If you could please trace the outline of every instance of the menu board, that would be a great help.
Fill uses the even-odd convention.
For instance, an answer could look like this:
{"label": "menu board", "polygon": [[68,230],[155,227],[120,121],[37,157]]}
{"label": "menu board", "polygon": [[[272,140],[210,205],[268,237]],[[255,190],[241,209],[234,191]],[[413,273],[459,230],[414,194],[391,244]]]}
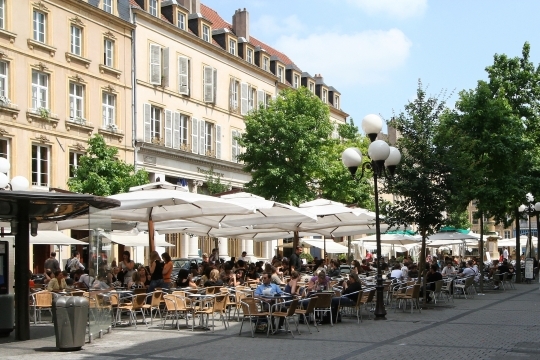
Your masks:
{"label": "menu board", "polygon": [[534,269],[534,259],[532,258],[526,258],[525,261],[525,279],[533,279],[534,275],[533,273]]}

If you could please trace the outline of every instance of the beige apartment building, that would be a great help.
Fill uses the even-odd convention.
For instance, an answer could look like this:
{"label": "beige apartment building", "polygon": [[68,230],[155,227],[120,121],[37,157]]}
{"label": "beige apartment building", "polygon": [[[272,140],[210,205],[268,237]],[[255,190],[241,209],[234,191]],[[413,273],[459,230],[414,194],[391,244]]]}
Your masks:
{"label": "beige apartment building", "polygon": [[[264,106],[283,89],[305,86],[330,106],[332,120],[336,123],[344,123],[348,115],[340,109],[340,94],[334,87],[326,85],[321,75],[312,76],[302,70],[287,56],[252,36],[249,31],[249,12],[245,9],[236,11],[230,24],[213,10],[196,0],[130,0],[133,14],[133,22],[136,27],[134,44],[136,81],[134,85],[135,101],[135,163],[138,168],[145,168],[150,174],[151,180],[164,180],[185,185],[191,191],[204,191],[209,177],[220,177],[221,182],[240,189],[250,178],[235,156],[242,151],[235,138],[245,130],[243,117],[250,111]],[[249,240],[223,239],[219,239],[220,253],[238,257],[243,250],[258,257],[270,259],[278,241],[256,244]],[[215,244],[212,239],[178,234],[168,236],[168,240],[177,246],[171,250],[173,256],[198,256],[198,249],[208,253]]]}
{"label": "beige apartment building", "polygon": [[[87,141],[92,134],[101,133],[109,144],[118,147],[120,158],[129,163],[133,162],[131,107],[131,38],[134,27],[130,21],[129,0],[0,0],[0,156],[7,157],[11,164],[10,177],[22,175],[30,180],[32,190],[46,190],[51,187],[65,189],[72,169],[86,149]],[[43,245],[35,245],[31,254],[37,271],[42,271],[44,261],[55,247]],[[64,260],[70,249],[65,249]]]}

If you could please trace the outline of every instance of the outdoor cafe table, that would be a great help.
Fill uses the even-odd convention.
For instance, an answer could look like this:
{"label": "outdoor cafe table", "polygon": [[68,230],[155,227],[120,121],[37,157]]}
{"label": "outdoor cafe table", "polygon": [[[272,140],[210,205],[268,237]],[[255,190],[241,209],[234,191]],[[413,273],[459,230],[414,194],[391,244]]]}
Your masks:
{"label": "outdoor cafe table", "polygon": [[274,329],[274,334],[277,329],[277,326],[274,326],[273,322],[272,313],[277,310],[280,306],[280,303],[290,300],[294,297],[293,296],[289,294],[283,293],[284,294],[274,295],[258,295],[257,298],[258,298],[268,306],[271,322],[272,320],[272,329]]}
{"label": "outdoor cafe table", "polygon": [[[202,309],[207,306],[211,304],[212,301],[215,297],[215,295],[209,295],[198,293],[193,293],[189,294],[186,294],[190,300],[193,313],[192,316],[192,331],[194,330],[195,326],[194,327],[195,321],[195,313],[198,309]],[[203,317],[201,316],[199,320],[199,325],[198,327],[204,330],[208,330],[210,328],[203,326]]]}

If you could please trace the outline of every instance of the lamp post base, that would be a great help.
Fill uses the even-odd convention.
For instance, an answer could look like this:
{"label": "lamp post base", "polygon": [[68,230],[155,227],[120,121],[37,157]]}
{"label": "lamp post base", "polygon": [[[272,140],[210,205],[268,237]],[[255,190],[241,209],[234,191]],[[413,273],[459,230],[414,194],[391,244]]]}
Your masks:
{"label": "lamp post base", "polygon": [[386,317],[385,317],[387,313],[385,309],[384,302],[384,287],[382,284],[382,278],[380,278],[380,283],[378,278],[378,283],[376,287],[376,305],[374,315],[375,315],[374,320],[386,320]]}

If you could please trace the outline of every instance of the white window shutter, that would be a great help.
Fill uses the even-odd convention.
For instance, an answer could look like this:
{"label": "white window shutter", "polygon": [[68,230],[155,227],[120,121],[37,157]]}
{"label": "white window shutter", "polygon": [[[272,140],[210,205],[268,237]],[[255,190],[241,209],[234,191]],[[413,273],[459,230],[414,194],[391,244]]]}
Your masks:
{"label": "white window shutter", "polygon": [[198,137],[199,124],[198,119],[194,118],[192,118],[192,152],[196,154],[198,154],[199,150],[198,143],[199,145],[199,135]]}
{"label": "white window shutter", "polygon": [[161,47],[154,44],[150,44],[150,83],[154,85],[161,85]]}
{"label": "white window shutter", "polygon": [[230,109],[235,111],[236,107],[235,105],[234,88],[234,83],[235,81],[233,78],[230,79],[229,92]]}
{"label": "white window shutter", "polygon": [[237,162],[238,148],[238,142],[236,138],[237,138],[239,133],[235,130],[233,130],[231,136],[231,150],[232,148],[231,161],[233,162]]}
{"label": "white window shutter", "polygon": [[179,92],[180,94],[189,95],[189,61],[187,57],[181,56],[179,58],[178,73],[179,71]]}
{"label": "white window shutter", "polygon": [[180,137],[181,127],[180,116],[181,116],[179,112],[175,112],[174,114],[173,123],[173,142],[172,146],[175,150],[180,148]]}
{"label": "white window shutter", "polygon": [[212,103],[214,101],[213,92],[213,68],[209,66],[204,66],[203,83],[204,81],[204,102]]}
{"label": "white window shutter", "polygon": [[147,142],[151,142],[151,105],[149,104],[143,104],[143,108],[144,126],[144,141]]}
{"label": "white window shutter", "polygon": [[161,85],[164,87],[169,87],[169,48],[167,47],[168,48],[163,48],[162,55],[162,81]]}
{"label": "white window shutter", "polygon": [[241,83],[241,115],[246,115],[248,111],[248,84],[246,83]]}
{"label": "white window shutter", "polygon": [[264,107],[265,95],[264,91],[262,90],[258,90],[257,93],[257,99],[258,107],[256,108],[260,109]]}
{"label": "white window shutter", "polygon": [[201,155],[205,155],[206,153],[206,137],[205,128],[206,128],[204,120],[199,120],[199,154]]}
{"label": "white window shutter", "polygon": [[74,106],[74,100],[71,96],[70,99],[70,118],[74,118],[75,117]]}
{"label": "white window shutter", "polygon": [[170,110],[165,110],[165,146],[170,148],[171,146],[172,148],[172,121],[173,123],[172,115],[172,111]]}
{"label": "white window shutter", "polygon": [[221,128],[220,124],[215,126],[216,130],[215,149],[216,157],[217,159],[221,159]]}
{"label": "white window shutter", "polygon": [[216,104],[217,100],[217,69],[213,68],[213,103]]}

